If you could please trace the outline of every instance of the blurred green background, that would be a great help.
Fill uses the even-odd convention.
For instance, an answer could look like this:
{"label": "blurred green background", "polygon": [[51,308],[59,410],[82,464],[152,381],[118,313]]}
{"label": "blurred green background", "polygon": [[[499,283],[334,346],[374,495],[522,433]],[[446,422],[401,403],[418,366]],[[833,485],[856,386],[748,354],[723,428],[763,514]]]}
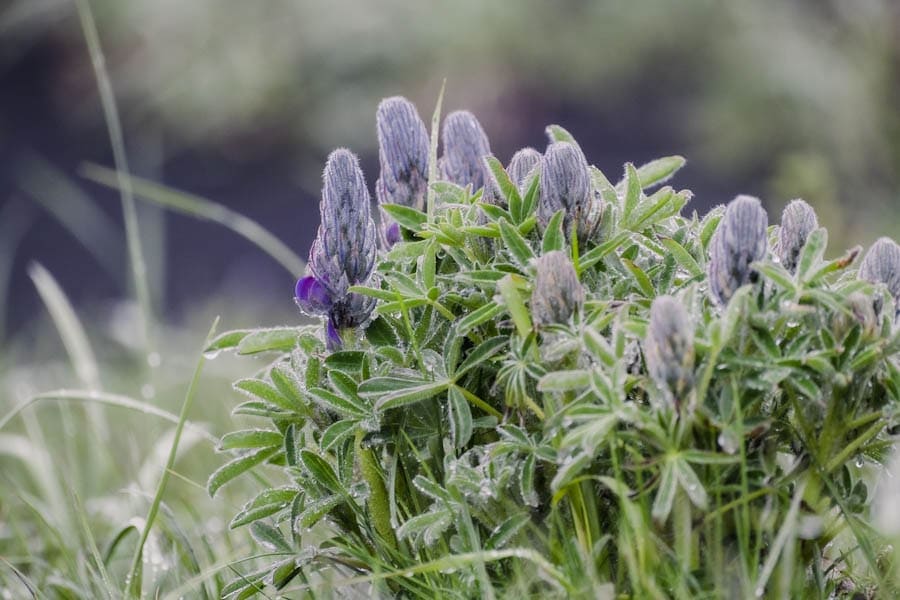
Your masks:
{"label": "blurred green background", "polygon": [[[762,197],[775,223],[786,201],[800,196],[812,204],[831,233],[830,255],[885,234],[900,239],[900,4],[894,0],[812,0],[591,2],[586,0],[491,2],[464,0],[443,3],[345,0],[95,0],[91,2],[123,124],[127,152],[133,173],[217,201],[259,221],[303,257],[316,230],[321,168],[330,149],[344,145],[359,153],[371,187],[378,173],[373,114],[381,97],[398,94],[411,98],[427,120],[446,77],[445,110],[469,108],[482,120],[496,155],[505,163],[519,146],[545,146],[544,125],[557,122],[576,135],[591,162],[616,179],[626,161],[640,163],[665,154],[682,154],[690,160],[675,182],[696,192],[690,208],[702,213],[742,192]],[[227,230],[142,204],[138,210],[160,356],[150,360],[138,339],[118,194],[81,178],[79,168],[85,161],[112,166],[109,140],[77,11],[72,0],[6,0],[0,12],[0,407],[4,413],[39,390],[83,386],[27,272],[32,261],[46,266],[73,304],[95,349],[102,387],[177,411],[204,333],[215,314],[223,316],[221,329],[297,322],[291,273]],[[26,552],[9,523],[31,513],[28,498],[53,499],[73,487],[58,471],[59,489],[17,462],[49,438],[42,464],[93,461],[98,447],[68,420],[81,418],[42,407],[0,433],[0,487],[18,492],[0,496],[0,556]],[[139,471],[169,426],[139,418],[110,416],[114,425],[94,474],[74,486],[88,505],[88,515],[110,526],[141,513],[134,497],[152,491],[155,480]],[[196,411],[213,432],[223,430],[235,398],[227,392],[227,381],[256,367],[252,360],[230,363],[224,358],[210,364]],[[182,480],[172,504],[205,508],[202,490]],[[218,458],[184,464],[184,479],[202,483]],[[229,506],[201,509],[210,519],[225,518],[245,499],[237,490]],[[135,491],[124,504],[117,489]]]}

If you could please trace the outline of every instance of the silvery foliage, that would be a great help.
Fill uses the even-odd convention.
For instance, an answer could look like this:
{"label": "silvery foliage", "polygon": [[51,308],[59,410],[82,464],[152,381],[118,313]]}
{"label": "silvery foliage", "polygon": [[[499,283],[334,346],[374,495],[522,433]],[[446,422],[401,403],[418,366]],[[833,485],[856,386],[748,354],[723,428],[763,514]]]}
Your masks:
{"label": "silvery foliage", "polygon": [[553,324],[564,324],[568,322],[584,302],[585,294],[571,261],[563,252],[558,250],[549,252],[535,260],[535,277],[531,300],[532,317],[536,327]]}
{"label": "silvery foliage", "polygon": [[644,346],[644,351],[647,369],[651,377],[660,389],[677,405],[681,403],[693,384],[694,374],[694,350],[693,343],[694,335],[693,326],[686,310],[682,303],[672,296],[664,295],[655,299],[651,305],[649,326]]}
{"label": "silvery foliage", "polygon": [[593,233],[598,223],[589,219],[595,213],[591,210],[594,199],[588,164],[581,150],[577,145],[567,142],[553,142],[548,147],[541,159],[540,168],[540,198],[537,210],[538,225],[542,228],[546,228],[554,214],[560,210],[564,210],[563,229],[568,237],[573,230],[573,224],[579,240],[587,240]]}

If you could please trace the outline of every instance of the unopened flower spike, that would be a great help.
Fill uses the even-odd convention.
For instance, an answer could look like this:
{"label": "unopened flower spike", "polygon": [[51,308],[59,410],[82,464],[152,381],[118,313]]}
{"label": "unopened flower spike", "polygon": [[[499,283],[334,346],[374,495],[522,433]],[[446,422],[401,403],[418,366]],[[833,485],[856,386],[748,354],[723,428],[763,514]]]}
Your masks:
{"label": "unopened flower spike", "polygon": [[710,258],[708,266],[708,274],[710,291],[715,301],[722,306],[726,305],[737,289],[755,280],[756,274],[750,267],[751,263],[762,260],[766,254],[768,217],[759,200],[754,197],[741,195],[734,199],[726,208],[725,213],[710,243]]}
{"label": "unopened flower spike", "polygon": [[590,175],[587,162],[581,150],[573,144],[566,142],[551,143],[542,158],[540,166],[540,198],[537,210],[538,225],[544,230],[553,216],[559,210],[565,210],[563,222],[564,231],[568,237],[574,223],[580,239],[587,239],[597,224],[588,221],[591,214],[592,192]]}
{"label": "unopened flower spike", "polygon": [[[376,195],[379,205],[398,204],[423,210],[428,181],[429,141],[427,130],[414,105],[407,99],[398,96],[382,100],[376,112],[376,126],[379,149],[380,175],[375,185]],[[386,247],[390,247],[400,239],[399,225],[382,210],[382,238]]]}
{"label": "unopened flower spike", "polygon": [[572,263],[567,255],[561,251],[551,251],[535,260],[536,275],[531,298],[531,310],[535,326],[539,328],[546,325],[567,323],[583,303],[585,298],[585,293]]}
{"label": "unopened flower spike", "polygon": [[531,178],[542,159],[542,154],[533,148],[528,147],[519,150],[513,156],[507,168],[507,172],[511,180],[517,187],[520,192],[524,193],[531,181]]}
{"label": "unopened flower spike", "polygon": [[893,297],[896,305],[900,306],[900,246],[890,238],[882,237],[873,244],[864,257],[859,270],[859,278],[874,283],[883,283]]}
{"label": "unopened flower spike", "polygon": [[664,295],[655,299],[651,305],[650,320],[644,345],[644,353],[648,373],[656,384],[678,408],[693,386],[694,351],[693,340],[693,327],[684,306],[673,297]]}
{"label": "unopened flower spike", "polygon": [[790,202],[783,212],[779,234],[777,253],[782,265],[792,274],[796,269],[800,253],[806,242],[809,235],[818,228],[818,222],[814,209],[803,200],[798,199]]}
{"label": "unopened flower spike", "polygon": [[444,121],[442,130],[443,154],[440,165],[442,173],[445,179],[463,187],[471,185],[473,192],[484,187],[486,180],[483,158],[491,153],[488,137],[475,116],[470,111],[456,111],[447,115]]}
{"label": "unopened flower spike", "polygon": [[362,326],[367,321],[374,306],[373,299],[349,292],[349,287],[367,282],[372,273],[376,252],[376,229],[371,214],[369,193],[356,156],[346,149],[337,149],[329,156],[323,175],[323,186],[320,207],[321,222],[309,256],[309,274],[298,281],[295,288],[295,301],[306,314],[328,316],[327,339],[331,349],[340,345],[340,330]]}

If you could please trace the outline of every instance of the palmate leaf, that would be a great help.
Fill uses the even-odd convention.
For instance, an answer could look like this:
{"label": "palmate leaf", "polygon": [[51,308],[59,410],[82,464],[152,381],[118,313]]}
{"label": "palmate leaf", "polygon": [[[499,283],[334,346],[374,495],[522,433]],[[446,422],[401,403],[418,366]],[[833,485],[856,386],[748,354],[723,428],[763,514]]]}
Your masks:
{"label": "palmate leaf", "polygon": [[216,492],[224,485],[247,471],[271,458],[281,450],[281,445],[276,446],[263,447],[237,457],[218,468],[210,477],[207,483],[207,491],[210,496],[215,496]]}

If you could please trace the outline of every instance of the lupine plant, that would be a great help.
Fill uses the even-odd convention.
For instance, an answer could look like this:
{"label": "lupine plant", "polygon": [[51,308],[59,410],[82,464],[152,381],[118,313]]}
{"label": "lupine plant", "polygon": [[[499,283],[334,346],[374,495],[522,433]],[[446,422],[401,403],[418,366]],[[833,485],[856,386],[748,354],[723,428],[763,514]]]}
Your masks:
{"label": "lupine plant", "polygon": [[900,333],[895,325],[900,289],[900,246],[880,239],[856,266],[859,246],[829,260],[826,236],[809,204],[795,200],[774,226],[758,199],[743,195],[703,216],[684,214],[692,193],[663,185],[686,161],[676,155],[625,169],[618,184],[590,164],[574,138],[559,126],[549,126],[547,150],[523,149],[505,167],[492,155],[484,129],[470,112],[451,112],[440,128],[437,108],[430,141],[412,103],[392,97],[376,113],[381,168],[375,186],[382,226],[379,242],[365,179],[352,152],[336,150],[324,169],[320,230],[310,252],[308,274],[296,284],[295,301],[316,323],[225,333],[208,350],[268,354],[267,366],[234,387],[247,396],[233,411],[259,420],[259,427],[231,432],[220,443],[228,459],[208,480],[210,494],[241,474],[255,474],[260,489],[232,519],[272,551],[224,589],[225,596],[243,598],[274,589],[297,596],[335,590],[385,597],[460,598],[523,595],[539,597],[867,597],[897,593],[888,574],[892,555],[868,518],[873,473],[886,458],[900,419]]}

